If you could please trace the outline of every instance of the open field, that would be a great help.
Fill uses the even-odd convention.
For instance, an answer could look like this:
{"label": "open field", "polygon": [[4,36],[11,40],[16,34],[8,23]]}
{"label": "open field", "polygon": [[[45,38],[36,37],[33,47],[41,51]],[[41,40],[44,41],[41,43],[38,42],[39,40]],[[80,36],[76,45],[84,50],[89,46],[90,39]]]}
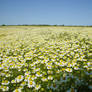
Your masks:
{"label": "open field", "polygon": [[56,27],[52,26],[52,27],[47,26],[49,27],[42,26],[44,27],[37,26],[39,27],[33,26],[1,26],[0,29],[0,92],[6,91],[11,92],[92,92],[92,27]]}

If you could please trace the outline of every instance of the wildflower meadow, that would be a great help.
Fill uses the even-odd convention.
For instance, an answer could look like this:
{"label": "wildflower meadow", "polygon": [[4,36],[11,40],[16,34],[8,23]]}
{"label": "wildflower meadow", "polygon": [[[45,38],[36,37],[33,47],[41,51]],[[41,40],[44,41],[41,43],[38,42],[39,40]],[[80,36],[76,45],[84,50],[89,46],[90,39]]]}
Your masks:
{"label": "wildflower meadow", "polygon": [[39,27],[29,26],[3,26],[5,27],[0,27],[0,92],[92,92],[92,36],[91,38],[92,32],[92,27],[43,27],[37,26]]}

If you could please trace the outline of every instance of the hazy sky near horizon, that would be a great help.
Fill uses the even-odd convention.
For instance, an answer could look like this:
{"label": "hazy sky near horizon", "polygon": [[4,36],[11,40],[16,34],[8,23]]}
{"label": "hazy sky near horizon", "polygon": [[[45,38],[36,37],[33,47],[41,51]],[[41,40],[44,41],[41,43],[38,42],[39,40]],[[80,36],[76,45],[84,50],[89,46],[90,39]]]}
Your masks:
{"label": "hazy sky near horizon", "polygon": [[92,25],[92,0],[0,0],[0,25],[3,24],[13,25],[20,24],[59,24],[63,25],[61,24],[70,25]]}

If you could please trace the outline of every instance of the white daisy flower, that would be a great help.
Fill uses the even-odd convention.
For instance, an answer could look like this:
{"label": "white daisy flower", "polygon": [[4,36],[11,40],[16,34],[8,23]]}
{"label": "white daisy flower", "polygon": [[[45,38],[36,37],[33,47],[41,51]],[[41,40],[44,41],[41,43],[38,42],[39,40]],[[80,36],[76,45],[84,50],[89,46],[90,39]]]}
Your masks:
{"label": "white daisy flower", "polygon": [[48,77],[48,80],[53,80],[53,78],[50,74]]}
{"label": "white daisy flower", "polygon": [[32,81],[33,80],[38,78],[34,75],[32,75],[31,79],[32,77]]}
{"label": "white daisy flower", "polygon": [[30,88],[35,87],[35,82],[33,81],[28,81],[28,87]]}
{"label": "white daisy flower", "polygon": [[14,80],[12,80],[11,83],[16,83],[16,79]]}
{"label": "white daisy flower", "polygon": [[49,65],[48,64],[47,69],[52,69],[52,67],[53,66]]}
{"label": "white daisy flower", "polygon": [[36,75],[37,77],[41,77],[43,75],[39,72],[37,72]]}
{"label": "white daisy flower", "polygon": [[35,88],[37,90],[39,90],[41,87],[41,85],[36,85]]}
{"label": "white daisy flower", "polygon": [[47,78],[46,77],[42,77],[41,80],[43,81],[47,81]]}
{"label": "white daisy flower", "polygon": [[69,68],[64,69],[68,72],[72,72],[72,70],[73,69]]}
{"label": "white daisy flower", "polygon": [[26,71],[28,72],[25,72],[25,75],[30,75],[30,71]]}
{"label": "white daisy flower", "polygon": [[26,82],[24,81],[19,85],[24,86],[26,85]]}
{"label": "white daisy flower", "polygon": [[10,82],[7,80],[3,80],[2,83],[2,85],[8,85]]}
{"label": "white daisy flower", "polygon": [[24,76],[23,75],[19,75],[16,79],[17,82],[19,82],[23,80]]}
{"label": "white daisy flower", "polygon": [[6,86],[3,86],[0,88],[4,91],[8,91],[9,89],[10,88]]}
{"label": "white daisy flower", "polygon": [[16,89],[12,92],[22,92],[20,88]]}

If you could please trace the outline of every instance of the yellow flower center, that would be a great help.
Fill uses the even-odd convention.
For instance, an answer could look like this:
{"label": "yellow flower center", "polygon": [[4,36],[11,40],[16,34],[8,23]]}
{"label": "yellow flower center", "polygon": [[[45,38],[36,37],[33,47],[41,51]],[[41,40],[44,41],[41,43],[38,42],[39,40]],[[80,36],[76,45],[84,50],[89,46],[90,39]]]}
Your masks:
{"label": "yellow flower center", "polygon": [[21,76],[18,76],[18,79],[21,79]]}
{"label": "yellow flower center", "polygon": [[15,92],[19,92],[17,88],[15,91]]}
{"label": "yellow flower center", "polygon": [[31,81],[28,83],[31,85],[34,83]]}
{"label": "yellow flower center", "polygon": [[40,72],[37,72],[38,75],[40,75]]}
{"label": "yellow flower center", "polygon": [[29,78],[29,82],[30,81],[33,79]]}

